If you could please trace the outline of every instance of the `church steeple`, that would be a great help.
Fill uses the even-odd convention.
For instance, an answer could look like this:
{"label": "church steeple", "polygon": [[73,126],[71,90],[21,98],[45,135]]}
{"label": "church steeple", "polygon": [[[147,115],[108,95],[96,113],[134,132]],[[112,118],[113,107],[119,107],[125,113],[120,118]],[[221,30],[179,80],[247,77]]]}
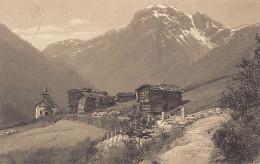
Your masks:
{"label": "church steeple", "polygon": [[43,95],[43,99],[44,99],[50,95],[48,92],[47,81],[45,84],[45,88],[42,94]]}

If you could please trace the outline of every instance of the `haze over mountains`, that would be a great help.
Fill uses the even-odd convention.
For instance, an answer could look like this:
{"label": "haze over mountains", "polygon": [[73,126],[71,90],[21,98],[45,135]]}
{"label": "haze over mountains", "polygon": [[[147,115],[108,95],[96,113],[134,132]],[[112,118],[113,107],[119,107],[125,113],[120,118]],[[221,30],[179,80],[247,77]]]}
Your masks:
{"label": "haze over mountains", "polygon": [[141,84],[148,83],[175,83],[181,86],[203,81],[233,73],[242,56],[251,56],[255,45],[254,37],[259,29],[259,24],[255,25],[242,27],[238,29],[231,29],[212,19],[200,12],[193,15],[186,14],[173,7],[162,5],[154,5],[148,7],[143,10],[136,12],[132,20],[127,27],[119,30],[112,30],[103,35],[87,41],[75,40],[67,40],[48,45],[44,51],[49,57],[63,60],[73,68],[86,79],[93,81],[97,87],[113,92],[124,91],[132,91]]}
{"label": "haze over mountains", "polygon": [[57,104],[63,109],[67,106],[66,102],[67,98],[65,91],[70,88],[84,86],[90,86],[89,83],[84,80],[74,71],[63,63],[56,60],[51,61],[45,57],[36,49],[26,42],[22,40],[16,35],[11,32],[6,26],[0,24],[0,127],[6,125],[14,124],[22,121],[26,121],[35,118],[35,104],[40,102],[42,98],[41,94],[44,88],[45,82],[48,82],[48,86],[51,94]]}

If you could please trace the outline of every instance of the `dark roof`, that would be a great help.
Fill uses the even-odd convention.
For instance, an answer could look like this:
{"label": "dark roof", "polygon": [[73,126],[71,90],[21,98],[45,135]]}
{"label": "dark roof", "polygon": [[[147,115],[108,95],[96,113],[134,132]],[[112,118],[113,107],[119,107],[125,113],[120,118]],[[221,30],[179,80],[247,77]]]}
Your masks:
{"label": "dark roof", "polygon": [[138,91],[146,87],[148,87],[152,90],[160,90],[172,92],[178,92],[182,93],[183,91],[181,88],[173,84],[160,84],[152,85],[146,84],[144,85],[143,85],[136,89],[136,91]]}
{"label": "dark roof", "polygon": [[80,93],[86,96],[91,97],[107,96],[108,96],[108,93],[105,91],[97,91],[93,90],[90,88],[80,88],[76,89],[71,89],[66,92],[67,93]]}
{"label": "dark roof", "polygon": [[43,99],[40,103],[36,104],[35,107],[39,105],[40,107],[44,107],[48,110],[51,110],[51,108],[59,107],[51,100],[47,99]]}
{"label": "dark roof", "polygon": [[93,91],[92,93],[100,95],[107,95],[109,94],[105,91]]}
{"label": "dark roof", "polygon": [[117,97],[122,96],[135,96],[135,93],[133,92],[120,92],[116,94]]}
{"label": "dark roof", "polygon": [[90,88],[79,88],[75,89],[71,89],[67,91],[66,92],[66,93],[70,93],[81,92],[92,92],[92,89]]}

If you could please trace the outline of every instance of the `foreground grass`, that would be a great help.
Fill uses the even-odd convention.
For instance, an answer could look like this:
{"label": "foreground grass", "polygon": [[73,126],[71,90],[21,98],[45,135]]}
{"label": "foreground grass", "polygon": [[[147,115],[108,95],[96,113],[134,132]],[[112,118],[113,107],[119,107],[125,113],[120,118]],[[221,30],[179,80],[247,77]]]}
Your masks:
{"label": "foreground grass", "polygon": [[94,126],[85,124],[77,121],[61,120],[56,123],[42,128],[38,128],[31,130],[18,134],[11,136],[5,136],[0,138],[0,146],[1,144],[0,154],[4,154],[10,152],[15,151],[34,150],[39,148],[60,147],[68,147],[73,146],[79,142],[84,140],[89,137],[92,141],[93,140],[100,138],[104,136],[105,130],[101,128],[98,128]]}

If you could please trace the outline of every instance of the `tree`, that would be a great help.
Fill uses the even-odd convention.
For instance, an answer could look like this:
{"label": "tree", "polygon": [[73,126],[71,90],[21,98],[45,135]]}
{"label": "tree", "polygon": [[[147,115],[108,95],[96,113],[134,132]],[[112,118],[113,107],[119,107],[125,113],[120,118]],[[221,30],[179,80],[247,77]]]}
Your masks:
{"label": "tree", "polygon": [[258,46],[255,50],[254,52],[255,56],[253,60],[249,60],[244,58],[242,59],[242,63],[238,66],[243,70],[240,70],[237,76],[233,78],[234,84],[233,86],[229,86],[228,88],[228,92],[223,94],[222,98],[220,100],[221,103],[224,108],[229,108],[233,111],[232,115],[234,119],[245,118],[251,115],[251,109],[252,109],[257,106],[260,105],[260,38],[257,34],[256,39]]}
{"label": "tree", "polygon": [[228,91],[224,93],[220,100],[221,103],[224,108],[230,108],[232,112],[231,114],[232,118],[229,122],[222,125],[220,129],[217,130],[213,136],[214,143],[220,151],[226,158],[227,161],[231,163],[241,163],[245,161],[252,162],[258,154],[260,146],[260,126],[259,128],[260,120],[260,56],[260,38],[257,34],[256,39],[258,45],[254,52],[255,56],[253,60],[243,59],[241,64],[239,66],[241,69],[237,75],[237,76],[233,78],[234,84],[228,87]]}

